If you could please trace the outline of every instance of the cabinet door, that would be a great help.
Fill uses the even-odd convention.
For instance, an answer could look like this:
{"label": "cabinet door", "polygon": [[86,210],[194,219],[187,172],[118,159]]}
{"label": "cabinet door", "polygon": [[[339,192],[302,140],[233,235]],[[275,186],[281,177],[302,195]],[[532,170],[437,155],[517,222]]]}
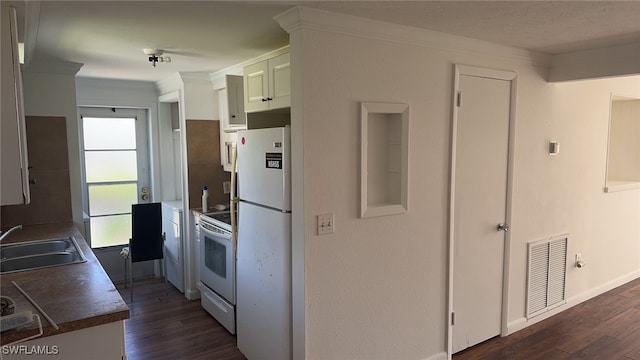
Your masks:
{"label": "cabinet door", "polygon": [[26,204],[30,203],[30,197],[28,181],[26,131],[23,107],[21,74],[19,69],[17,24],[15,9],[3,3],[1,9],[1,62],[1,76],[0,74],[2,99],[0,104],[1,112],[0,124],[1,132],[1,161],[2,167],[0,205],[16,204]]}
{"label": "cabinet door", "polygon": [[252,112],[266,110],[270,107],[267,100],[269,92],[268,77],[268,61],[263,61],[258,63],[246,66],[244,69],[244,96],[245,112]]}
{"label": "cabinet door", "polygon": [[222,130],[226,130],[229,126],[229,120],[228,97],[228,88],[223,88],[218,90],[217,90],[219,110],[219,113]]}
{"label": "cabinet door", "polygon": [[269,64],[268,68],[269,72],[269,97],[270,101],[268,101],[269,109],[285,108],[290,106],[291,85],[290,82],[290,53],[285,53],[269,60]]}
{"label": "cabinet door", "polygon": [[246,129],[246,115],[244,105],[243,77],[235,75],[226,75],[227,91],[227,122],[228,126],[225,127],[224,131],[234,131]]}

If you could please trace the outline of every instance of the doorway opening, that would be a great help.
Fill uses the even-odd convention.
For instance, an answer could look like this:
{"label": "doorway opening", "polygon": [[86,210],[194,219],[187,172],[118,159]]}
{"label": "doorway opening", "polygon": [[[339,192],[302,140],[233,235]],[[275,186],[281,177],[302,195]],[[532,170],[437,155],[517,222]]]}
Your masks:
{"label": "doorway opening", "polygon": [[80,108],[81,145],[83,164],[83,179],[84,211],[89,216],[90,226],[90,242],[92,249],[126,245],[131,235],[131,204],[150,202],[150,186],[148,146],[147,115],[145,110],[138,109]]}
{"label": "doorway opening", "polygon": [[449,314],[448,351],[450,355],[505,332],[508,294],[509,227],[510,219],[513,159],[513,141],[514,135],[516,74],[512,72],[456,65],[453,107],[453,119],[451,149],[452,153],[450,194],[449,255]]}

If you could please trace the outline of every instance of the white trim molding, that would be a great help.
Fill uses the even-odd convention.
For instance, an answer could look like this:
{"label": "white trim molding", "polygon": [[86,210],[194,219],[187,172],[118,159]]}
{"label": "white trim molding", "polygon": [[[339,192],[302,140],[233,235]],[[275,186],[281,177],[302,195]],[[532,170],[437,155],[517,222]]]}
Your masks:
{"label": "white trim molding", "polygon": [[507,336],[549,318],[574,306],[634,280],[640,277],[640,270],[636,270],[626,275],[617,278],[598,286],[571,297],[567,299],[566,303],[545,313],[530,319],[523,317],[514,320],[508,323],[506,333],[501,334],[501,336]]}
{"label": "white trim molding", "polygon": [[[511,82],[509,124],[507,178],[505,219],[507,224],[511,223],[512,217],[512,206],[515,159],[515,141],[517,98],[517,73],[511,71],[485,68],[459,64],[454,64],[454,79],[452,99],[452,115],[450,153],[450,170],[448,229],[448,272],[447,281],[448,285],[447,302],[447,326],[446,343],[449,360],[453,354],[453,334],[452,315],[453,311],[454,265],[455,229],[456,162],[457,150],[458,114],[457,97],[460,86],[459,82],[462,75],[481,77],[503,80]],[[508,326],[507,323],[509,311],[509,289],[511,269],[511,232],[505,234],[503,265],[502,307],[501,318],[501,336],[506,336]]]}

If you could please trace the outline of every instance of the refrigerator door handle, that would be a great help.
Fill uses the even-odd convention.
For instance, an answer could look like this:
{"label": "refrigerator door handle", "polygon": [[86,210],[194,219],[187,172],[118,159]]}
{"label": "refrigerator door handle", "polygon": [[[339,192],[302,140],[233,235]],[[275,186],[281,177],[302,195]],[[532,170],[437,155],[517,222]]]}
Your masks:
{"label": "refrigerator door handle", "polygon": [[238,199],[236,195],[237,159],[237,147],[233,147],[231,177],[230,207],[231,221],[231,237],[234,254],[234,257],[237,257],[237,235],[238,229],[237,225],[236,206]]}

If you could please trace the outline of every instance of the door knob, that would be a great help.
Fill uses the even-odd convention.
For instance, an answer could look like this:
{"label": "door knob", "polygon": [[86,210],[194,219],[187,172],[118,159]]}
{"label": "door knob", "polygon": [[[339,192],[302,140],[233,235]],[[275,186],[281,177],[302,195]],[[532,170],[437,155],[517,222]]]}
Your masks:
{"label": "door knob", "polygon": [[500,231],[508,232],[510,228],[508,224],[501,223],[497,225],[497,230]]}

